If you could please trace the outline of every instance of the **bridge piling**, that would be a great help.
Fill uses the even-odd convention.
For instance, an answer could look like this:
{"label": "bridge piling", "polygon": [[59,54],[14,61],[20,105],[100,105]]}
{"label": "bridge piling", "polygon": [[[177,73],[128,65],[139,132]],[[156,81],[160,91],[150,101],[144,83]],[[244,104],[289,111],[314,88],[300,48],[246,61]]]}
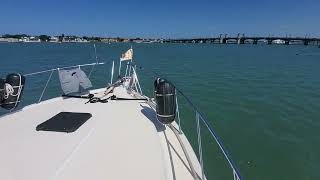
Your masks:
{"label": "bridge piling", "polygon": [[285,40],[285,45],[289,45],[290,41],[291,40]]}
{"label": "bridge piling", "polygon": [[240,44],[241,42],[240,32],[239,34],[238,32],[237,39],[237,44]]}

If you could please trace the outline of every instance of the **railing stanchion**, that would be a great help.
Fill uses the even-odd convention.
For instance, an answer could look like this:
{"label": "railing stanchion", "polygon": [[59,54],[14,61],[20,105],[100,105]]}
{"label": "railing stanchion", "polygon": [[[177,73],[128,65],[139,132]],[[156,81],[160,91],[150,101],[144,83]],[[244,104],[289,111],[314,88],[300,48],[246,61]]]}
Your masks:
{"label": "railing stanchion", "polygon": [[50,76],[49,77],[44,88],[38,101],[38,103],[40,103],[44,94],[49,83],[51,79],[52,75],[54,71],[55,70],[51,70]]}
{"label": "railing stanchion", "polygon": [[128,66],[128,62],[126,65],[125,77],[127,77]]}
{"label": "railing stanchion", "polygon": [[141,92],[138,92],[142,95],[143,94],[140,84],[137,73],[136,74],[136,69],[134,68],[132,68],[133,72],[135,76],[134,78],[136,78],[136,83],[138,86],[139,87],[135,89],[138,89],[136,90]]}
{"label": "railing stanchion", "polygon": [[182,134],[181,122],[180,117],[179,107],[177,93],[176,94],[176,109],[178,121],[179,129],[179,133]]}
{"label": "railing stanchion", "polygon": [[202,172],[201,179],[204,180],[204,174],[203,161],[202,148],[201,135],[200,122],[200,118],[201,118],[199,113],[196,110],[196,114],[197,128],[198,142],[199,154],[201,169],[201,174]]}
{"label": "railing stanchion", "polygon": [[233,170],[233,172],[234,180],[240,180],[240,178],[235,170]]}
{"label": "railing stanchion", "polygon": [[111,74],[110,84],[112,84],[113,80],[114,70],[114,61],[112,61],[112,65]]}

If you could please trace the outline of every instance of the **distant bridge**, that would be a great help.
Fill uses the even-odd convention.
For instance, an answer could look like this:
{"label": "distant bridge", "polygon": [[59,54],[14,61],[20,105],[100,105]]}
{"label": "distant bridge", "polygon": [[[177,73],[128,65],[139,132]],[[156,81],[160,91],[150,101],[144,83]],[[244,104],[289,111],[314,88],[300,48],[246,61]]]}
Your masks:
{"label": "distant bridge", "polygon": [[309,44],[316,45],[320,45],[320,38],[299,37],[265,37],[261,36],[257,37],[244,36],[243,34],[241,37],[240,33],[235,37],[228,37],[226,33],[224,36],[221,33],[219,37],[207,38],[200,38],[180,39],[169,39],[162,41],[165,43],[206,43],[227,44],[232,44],[230,43],[237,44],[243,44],[248,43],[257,44],[261,42],[268,44],[283,44],[287,45],[292,44],[298,44],[311,45]]}

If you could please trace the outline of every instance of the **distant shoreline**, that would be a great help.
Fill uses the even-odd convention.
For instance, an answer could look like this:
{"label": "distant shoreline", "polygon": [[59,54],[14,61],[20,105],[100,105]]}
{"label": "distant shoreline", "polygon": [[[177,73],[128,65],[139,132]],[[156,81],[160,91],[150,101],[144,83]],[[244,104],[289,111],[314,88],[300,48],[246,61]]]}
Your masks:
{"label": "distant shoreline", "polygon": [[23,34],[15,34],[13,35],[9,34],[5,34],[0,37],[0,42],[43,42],[64,43],[71,43],[98,42],[105,42],[109,43],[116,42],[135,42],[139,43],[146,42],[148,43],[153,42],[160,42],[164,40],[165,39],[157,39],[143,38],[145,39],[139,38],[122,38],[118,37],[114,38],[96,37],[92,37],[82,36],[83,37],[64,35],[64,34],[57,36],[52,36],[44,35],[34,36]]}

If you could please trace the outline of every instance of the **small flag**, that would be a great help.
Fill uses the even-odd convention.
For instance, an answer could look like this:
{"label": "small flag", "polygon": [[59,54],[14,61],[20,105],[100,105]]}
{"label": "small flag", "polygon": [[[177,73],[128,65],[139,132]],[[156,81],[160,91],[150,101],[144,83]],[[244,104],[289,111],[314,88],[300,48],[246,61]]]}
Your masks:
{"label": "small flag", "polygon": [[120,60],[123,61],[132,60],[133,54],[133,50],[131,47],[130,49],[125,52],[125,53],[121,55]]}

